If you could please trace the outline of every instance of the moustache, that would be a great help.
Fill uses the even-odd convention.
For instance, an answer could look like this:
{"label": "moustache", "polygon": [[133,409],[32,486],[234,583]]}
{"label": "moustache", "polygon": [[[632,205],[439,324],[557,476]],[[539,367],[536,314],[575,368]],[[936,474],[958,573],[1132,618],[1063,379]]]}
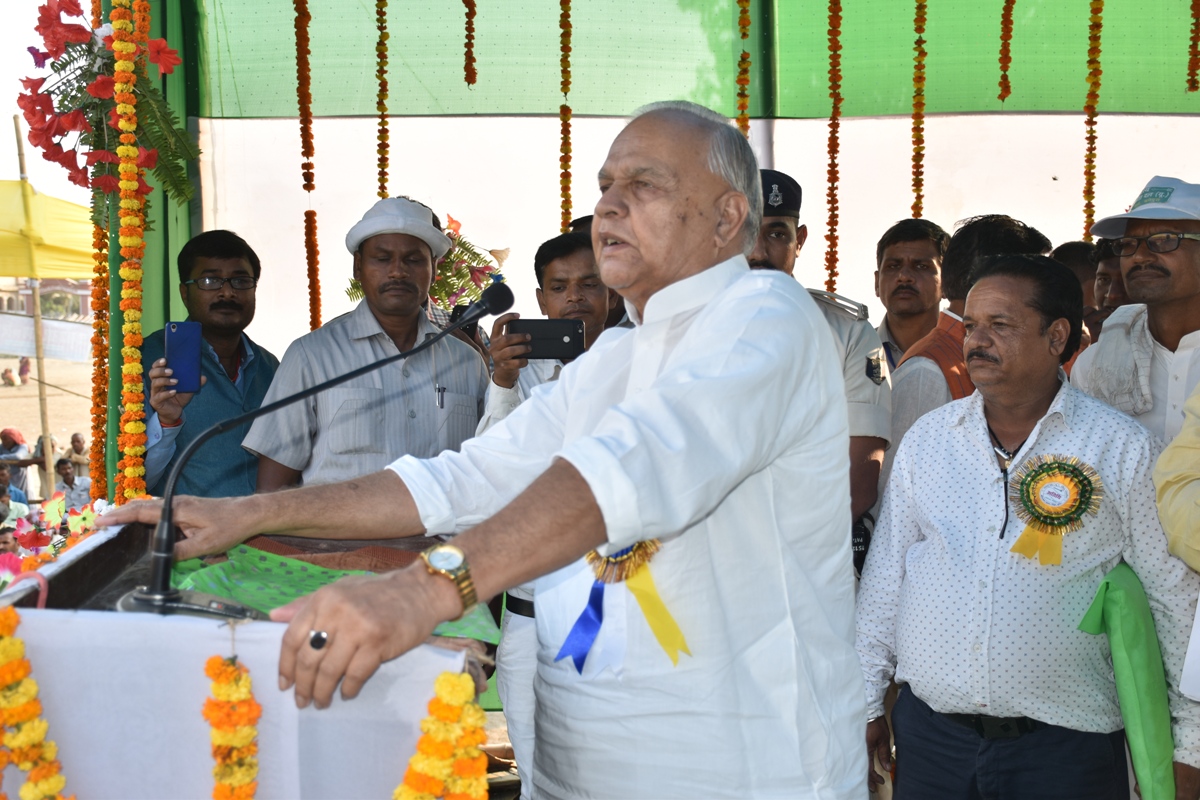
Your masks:
{"label": "moustache", "polygon": [[915,296],[919,294],[915,288],[907,286],[900,286],[893,291],[891,297],[896,297],[902,293],[911,294]]}
{"label": "moustache", "polygon": [[1171,272],[1161,265],[1152,263],[1135,266],[1127,273],[1126,278],[1142,271],[1149,270],[1157,272],[1166,277],[1171,277]]}
{"label": "moustache", "polygon": [[779,268],[769,261],[765,260],[749,260],[749,264],[752,269],[769,269],[778,271]]}
{"label": "moustache", "polygon": [[966,360],[969,361],[976,358],[997,364],[999,363],[998,358],[980,349],[974,349],[968,352]]}
{"label": "moustache", "polygon": [[242,304],[232,301],[217,301],[209,306],[209,311],[216,311],[227,310],[240,312],[245,308]]}
{"label": "moustache", "polygon": [[400,289],[416,294],[417,288],[415,284],[409,281],[400,280],[386,281],[378,287],[378,292],[383,293],[396,289]]}

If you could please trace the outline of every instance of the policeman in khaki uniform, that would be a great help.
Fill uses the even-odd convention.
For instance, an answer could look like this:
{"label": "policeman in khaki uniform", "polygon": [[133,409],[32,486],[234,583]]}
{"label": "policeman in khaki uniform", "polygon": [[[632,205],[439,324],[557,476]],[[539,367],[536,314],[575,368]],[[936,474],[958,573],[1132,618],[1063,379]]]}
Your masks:
{"label": "policeman in khaki uniform", "polygon": [[[887,362],[878,333],[868,322],[868,312],[864,305],[832,293],[809,289],[833,332],[843,365],[850,434],[851,500],[854,523],[854,556],[856,572],[861,570],[874,521],[870,514],[878,495],[878,480],[885,452],[891,443],[891,389]],[[760,169],[764,200],[764,215],[758,239],[748,260],[752,269],[774,269],[792,276],[797,256],[807,237],[807,227],[798,223],[802,194],[800,185],[791,177],[775,170]]]}

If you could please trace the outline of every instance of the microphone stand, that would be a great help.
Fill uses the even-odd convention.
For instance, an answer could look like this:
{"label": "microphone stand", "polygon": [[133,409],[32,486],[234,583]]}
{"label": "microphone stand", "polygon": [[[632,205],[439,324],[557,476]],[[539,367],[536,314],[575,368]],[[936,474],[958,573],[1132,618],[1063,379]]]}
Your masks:
{"label": "microphone stand", "polygon": [[230,419],[219,422],[204,430],[183,449],[168,475],[164,491],[162,512],[151,542],[151,578],[148,586],[140,586],[124,595],[117,603],[117,611],[167,614],[180,613],[236,620],[267,619],[266,615],[256,610],[213,595],[173,588],[170,583],[175,538],[173,527],[173,502],[176,485],[184,467],[194,453],[207,441],[252,420],[315,395],[327,389],[422,352],[451,333],[490,314],[499,314],[511,307],[513,300],[511,289],[503,283],[494,283],[485,289],[479,300],[470,306],[458,320],[409,350],[382,359]]}

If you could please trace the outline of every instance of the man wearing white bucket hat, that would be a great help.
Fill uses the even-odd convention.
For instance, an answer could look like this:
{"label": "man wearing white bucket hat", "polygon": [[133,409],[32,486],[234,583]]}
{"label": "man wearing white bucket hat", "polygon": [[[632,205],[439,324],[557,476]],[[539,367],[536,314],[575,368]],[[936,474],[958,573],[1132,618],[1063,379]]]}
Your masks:
{"label": "man wearing white bucket hat", "polygon": [[[296,484],[332,483],[377,471],[404,454],[425,458],[458,447],[475,433],[489,376],[481,356],[466,343],[449,336],[421,354],[356,379],[256,420],[242,446],[259,456],[258,491],[269,491]],[[424,310],[438,262],[452,247],[433,212],[421,203],[399,196],[378,201],[347,234],[346,247],[353,256],[353,273],[366,295],[356,308],[291,343],[263,403],[270,402],[372,362],[410,348],[437,332]]]}
{"label": "man wearing white bucket hat", "polygon": [[1093,225],[1091,233],[1113,241],[1113,252],[1119,256],[1127,293],[1132,304],[1119,308],[1105,321],[1103,338],[1080,355],[1071,374],[1072,384],[1135,418],[1156,435],[1168,443],[1179,433],[1183,423],[1185,402],[1200,381],[1200,186],[1169,177],[1153,177],[1127,212],[1105,218]]}

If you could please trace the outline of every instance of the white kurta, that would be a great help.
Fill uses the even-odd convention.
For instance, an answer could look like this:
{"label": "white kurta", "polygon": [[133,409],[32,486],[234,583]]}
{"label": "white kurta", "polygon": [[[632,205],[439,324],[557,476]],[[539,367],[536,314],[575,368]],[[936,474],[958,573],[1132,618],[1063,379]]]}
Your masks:
{"label": "white kurta", "polygon": [[847,426],[843,379],[828,326],[803,288],[783,274],[750,270],[739,256],[655,293],[636,329],[607,332],[554,383],[538,388],[511,416],[455,453],[424,461],[405,457],[391,466],[407,483],[430,535],[462,530],[496,512],[560,457],[572,463],[587,481],[605,518],[608,553],[653,536],[665,542],[649,567],[659,593],[685,636],[690,652],[672,665],[624,584],[609,585],[604,594],[604,620],[581,675],[569,659],[554,659],[587,601],[594,577],[583,559],[537,581],[537,797],[654,798],[678,797],[865,798],[864,692],[853,641]]}

